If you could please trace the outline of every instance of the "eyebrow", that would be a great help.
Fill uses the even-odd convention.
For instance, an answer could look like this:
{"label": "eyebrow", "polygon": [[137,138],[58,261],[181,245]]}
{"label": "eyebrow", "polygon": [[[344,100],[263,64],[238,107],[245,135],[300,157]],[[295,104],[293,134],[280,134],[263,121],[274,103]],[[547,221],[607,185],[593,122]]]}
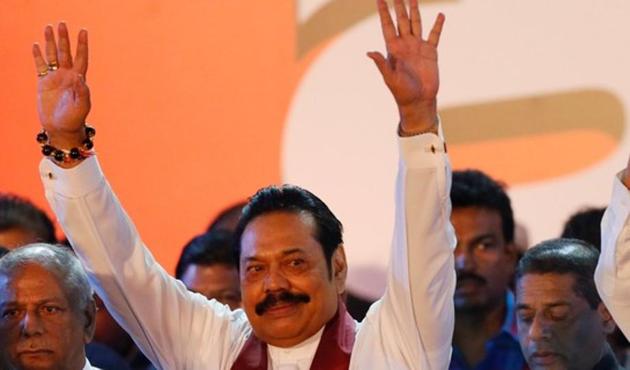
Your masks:
{"label": "eyebrow", "polygon": [[[67,304],[62,299],[52,297],[54,298],[45,298],[41,300],[34,302],[36,305],[40,305],[49,303],[53,303],[63,305]],[[0,301],[0,307],[13,306],[21,306],[25,305],[13,300],[11,301],[3,301],[5,302]]]}
{"label": "eyebrow", "polygon": [[[569,302],[563,301],[559,301],[561,302],[555,302],[547,304],[543,304],[545,308],[552,308],[562,306],[571,306]],[[531,306],[526,304],[521,303],[516,305],[516,310],[523,309],[528,309],[532,308]]]}
{"label": "eyebrow", "polygon": [[[284,257],[288,255],[290,255],[300,253],[305,253],[303,249],[299,248],[290,248],[292,249],[285,250],[280,253]],[[256,256],[250,256],[245,258],[246,263],[247,262],[254,261],[260,261],[260,258]]]}

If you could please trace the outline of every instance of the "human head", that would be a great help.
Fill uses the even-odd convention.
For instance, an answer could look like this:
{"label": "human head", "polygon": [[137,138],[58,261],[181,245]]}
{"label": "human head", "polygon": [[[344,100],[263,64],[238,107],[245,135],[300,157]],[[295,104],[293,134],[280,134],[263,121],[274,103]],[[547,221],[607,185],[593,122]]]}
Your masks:
{"label": "human head", "polygon": [[184,248],[176,267],[176,278],[182,281],[188,289],[204,295],[209,299],[215,299],[222,303],[229,305],[233,309],[240,307],[241,296],[237,262],[233,248],[233,234],[225,230],[218,229],[200,235],[192,239]]}
{"label": "human head", "polygon": [[479,170],[454,171],[451,190],[452,212],[451,219],[458,241],[455,253],[457,280],[455,296],[455,307],[457,312],[485,313],[496,307],[501,307],[512,279],[517,258],[517,250],[513,243],[514,235],[514,222],[510,199],[500,184]]}
{"label": "human head", "polygon": [[[561,236],[563,238],[572,238],[582,240],[592,245],[599,250],[601,247],[601,222],[606,208],[589,207],[581,210],[571,215],[565,224]],[[621,330],[617,327],[612,334],[608,335],[608,341],[616,355],[620,363],[625,363],[630,343]]]}
{"label": "human head", "polygon": [[64,247],[40,243],[15,249],[0,259],[0,360],[5,369],[62,369],[81,370],[85,360],[85,345],[93,337],[95,318],[95,305],[92,297],[93,293],[84,270],[72,251]]}
{"label": "human head", "polygon": [[572,238],[582,240],[587,242],[599,250],[601,242],[600,224],[606,208],[586,208],[575,213],[566,221],[561,236],[563,238]]}
{"label": "human head", "polygon": [[0,245],[10,249],[35,242],[52,243],[56,242],[54,226],[52,222],[44,212],[27,200],[18,196],[4,193],[0,193]]}
{"label": "human head", "polygon": [[235,249],[239,262],[243,307],[257,336],[266,342],[276,346],[285,347],[297,344],[317,333],[336,313],[339,296],[344,292],[347,269],[345,255],[342,244],[342,225],[325,204],[313,194],[297,186],[269,186],[260,190],[253,196],[244,210],[235,234]]}
{"label": "human head", "polygon": [[206,231],[212,231],[220,229],[229,231],[234,232],[237,226],[243,209],[248,202],[241,201],[230,206],[222,210],[211,222]]}
{"label": "human head", "polygon": [[529,249],[519,262],[516,273],[516,299],[518,334],[521,348],[529,365],[532,370],[572,369],[579,370],[592,369],[600,360],[607,350],[606,335],[614,331],[615,325],[610,314],[601,301],[594,282],[594,274],[599,254],[597,250],[587,243],[576,239],[553,239],[541,243]]}

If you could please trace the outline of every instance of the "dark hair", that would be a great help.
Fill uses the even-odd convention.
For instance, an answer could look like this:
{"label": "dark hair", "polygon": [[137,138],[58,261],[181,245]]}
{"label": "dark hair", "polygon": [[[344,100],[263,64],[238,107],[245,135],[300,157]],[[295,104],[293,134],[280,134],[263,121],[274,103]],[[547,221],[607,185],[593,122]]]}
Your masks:
{"label": "dark hair", "polygon": [[606,208],[593,208],[584,209],[575,213],[566,221],[561,237],[564,238],[572,238],[585,241],[592,245],[599,250],[601,247],[601,229],[600,224]]}
{"label": "dark hair", "polygon": [[587,242],[576,239],[557,238],[542,242],[527,250],[519,262],[516,271],[516,281],[518,282],[524,275],[553,273],[558,274],[571,274],[576,278],[573,287],[576,294],[583,297],[594,310],[601,301],[594,282],[594,275],[599,255],[599,251]]}
{"label": "dark hair", "polygon": [[14,228],[18,228],[30,232],[36,237],[38,242],[49,243],[55,244],[56,240],[54,225],[48,216],[40,209],[26,199],[15,195],[4,193],[0,193],[0,231],[5,231]]}
{"label": "dark hair", "polygon": [[502,230],[504,238],[507,243],[513,242],[515,226],[511,202],[502,185],[481,171],[469,169],[470,170],[454,171],[453,174],[451,192],[451,200],[453,208],[476,207],[497,211],[501,217],[502,225]]}
{"label": "dark hair", "polygon": [[237,262],[233,250],[233,234],[226,230],[218,230],[207,232],[197,236],[187,243],[183,249],[176,266],[175,278],[181,279],[189,265],[198,265],[209,266],[217,264],[222,264],[237,267]]}
{"label": "dark hair", "polygon": [[217,229],[221,229],[228,230],[234,233],[234,229],[229,225],[234,222],[236,227],[241,215],[243,209],[248,202],[242,201],[230,206],[222,210],[211,222],[206,231],[212,231]]}
{"label": "dark hair", "polygon": [[8,253],[9,251],[9,250],[1,246],[0,247],[0,257],[1,257]]}
{"label": "dark hair", "polygon": [[322,247],[328,268],[332,274],[331,261],[333,253],[343,242],[342,236],[343,226],[324,202],[312,193],[295,185],[286,184],[281,186],[271,186],[260,189],[249,201],[243,210],[240,220],[235,233],[235,250],[238,260],[240,260],[241,245],[241,237],[247,225],[258,216],[274,212],[304,213],[310,215],[316,224],[314,237]]}

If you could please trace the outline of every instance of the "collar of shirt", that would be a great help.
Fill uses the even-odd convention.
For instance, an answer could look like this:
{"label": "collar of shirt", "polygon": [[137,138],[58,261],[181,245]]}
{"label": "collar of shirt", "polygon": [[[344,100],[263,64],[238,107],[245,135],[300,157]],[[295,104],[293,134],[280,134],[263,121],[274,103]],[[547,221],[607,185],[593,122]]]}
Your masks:
{"label": "collar of shirt", "polygon": [[324,327],[322,327],[316,334],[295,346],[287,348],[273,347],[275,346],[268,345],[268,349],[269,359],[271,364],[270,368],[274,370],[308,370],[313,360],[323,333]]}
{"label": "collar of shirt", "polygon": [[501,330],[511,335],[514,340],[518,341],[518,335],[516,322],[515,317],[515,297],[512,291],[508,290],[506,294],[506,313],[503,325]]}
{"label": "collar of shirt", "polygon": [[97,368],[92,366],[87,358],[85,360],[84,368],[83,366],[82,370],[101,370]]}
{"label": "collar of shirt", "polygon": [[[518,339],[516,322],[515,317],[515,298],[513,293],[509,289],[506,293],[506,306],[504,322],[499,333],[486,342],[486,357],[473,369],[478,370],[495,369],[498,365],[501,368],[519,370],[525,368],[525,361],[523,357]],[[461,353],[457,347],[453,347],[452,359],[449,368],[451,370],[468,370],[473,368],[467,365]]]}

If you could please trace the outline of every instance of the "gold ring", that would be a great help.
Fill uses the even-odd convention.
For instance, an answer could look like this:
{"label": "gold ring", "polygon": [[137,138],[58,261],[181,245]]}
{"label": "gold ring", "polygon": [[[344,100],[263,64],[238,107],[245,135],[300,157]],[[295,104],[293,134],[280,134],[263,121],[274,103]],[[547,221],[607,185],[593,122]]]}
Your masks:
{"label": "gold ring", "polygon": [[56,61],[48,63],[48,70],[51,71],[56,71],[59,67],[58,68],[58,63]]}
{"label": "gold ring", "polygon": [[48,70],[44,70],[46,71],[39,71],[37,74],[37,76],[41,78],[42,77],[46,76],[48,74]]}

